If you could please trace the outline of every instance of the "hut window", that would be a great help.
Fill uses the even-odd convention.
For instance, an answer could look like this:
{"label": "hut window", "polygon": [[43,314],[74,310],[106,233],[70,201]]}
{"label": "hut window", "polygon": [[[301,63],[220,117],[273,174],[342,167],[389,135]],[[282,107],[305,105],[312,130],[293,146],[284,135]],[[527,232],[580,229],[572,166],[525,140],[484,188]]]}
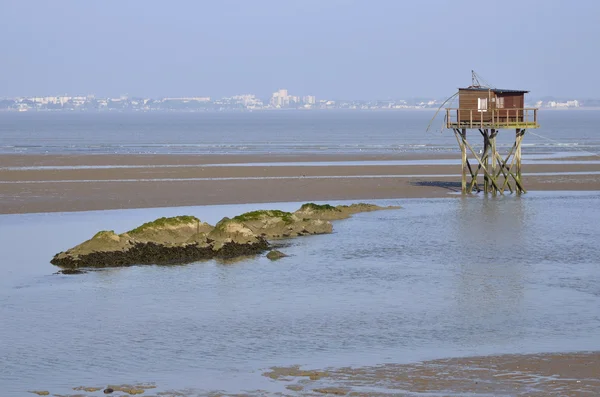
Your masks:
{"label": "hut window", "polygon": [[487,112],[488,106],[488,102],[487,98],[478,98],[478,111],[481,112]]}
{"label": "hut window", "polygon": [[497,99],[497,103],[496,107],[499,108],[504,108],[504,97],[498,97]]}

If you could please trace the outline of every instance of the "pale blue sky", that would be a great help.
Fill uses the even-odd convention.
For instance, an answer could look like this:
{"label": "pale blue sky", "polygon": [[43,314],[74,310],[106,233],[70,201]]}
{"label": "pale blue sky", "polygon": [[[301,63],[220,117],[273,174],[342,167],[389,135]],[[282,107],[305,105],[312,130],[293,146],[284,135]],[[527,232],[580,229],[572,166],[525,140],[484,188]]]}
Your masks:
{"label": "pale blue sky", "polygon": [[71,94],[162,96],[205,95],[216,97],[245,93],[265,96],[279,88],[288,88],[292,94],[312,94],[322,98],[373,99],[446,96],[470,82],[470,70],[474,69],[496,87],[532,90],[532,96],[600,97],[600,0],[504,0],[500,1],[466,0],[367,0],[266,0],[160,1],[146,0],[66,1],[0,0],[0,96]]}

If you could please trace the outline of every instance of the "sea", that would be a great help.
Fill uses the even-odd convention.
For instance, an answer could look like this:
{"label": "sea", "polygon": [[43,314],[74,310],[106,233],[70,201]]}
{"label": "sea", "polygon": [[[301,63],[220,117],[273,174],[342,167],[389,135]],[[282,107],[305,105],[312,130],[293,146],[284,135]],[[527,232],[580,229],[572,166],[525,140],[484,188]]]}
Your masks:
{"label": "sea", "polygon": [[[334,223],[334,233],[277,241],[273,245],[290,256],[273,262],[261,255],[233,261],[202,261],[180,266],[136,266],[92,271],[78,275],[62,275],[49,262],[52,256],[105,229],[123,232],[158,217],[188,214],[210,223],[251,210],[266,209],[296,210],[302,204],[296,202],[74,212],[0,215],[0,396],[27,396],[31,390],[49,390],[52,394],[73,395],[72,387],[144,382],[156,384],[158,391],[179,390],[190,396],[220,390],[230,394],[261,389],[260,395],[296,394],[260,374],[274,366],[318,368],[416,362],[438,358],[549,352],[600,351],[600,191],[538,192],[498,197],[450,195],[446,198],[370,200],[377,205],[401,205],[401,209],[364,213]],[[451,133],[425,130],[433,112],[274,112],[234,114],[66,114],[60,113],[0,114],[1,153],[67,154],[118,153],[334,153],[451,152],[456,144]],[[528,136],[526,153],[598,152],[600,112],[584,111],[542,112],[540,137]]]}
{"label": "sea", "polygon": [[[456,152],[458,146],[451,130],[443,129],[443,115],[432,110],[407,111],[282,111],[203,113],[133,112],[129,113],[107,112],[0,112],[0,154],[19,153],[44,154],[265,154],[271,153],[282,154],[362,154],[427,153]],[[528,131],[523,143],[524,153],[573,152],[584,152],[600,153],[600,134],[596,133],[600,121],[600,110],[556,110],[539,112],[538,120],[542,128]],[[498,148],[509,147],[514,143],[514,132],[502,131],[497,138]],[[479,144],[481,140],[478,131],[473,131],[472,143]]]}

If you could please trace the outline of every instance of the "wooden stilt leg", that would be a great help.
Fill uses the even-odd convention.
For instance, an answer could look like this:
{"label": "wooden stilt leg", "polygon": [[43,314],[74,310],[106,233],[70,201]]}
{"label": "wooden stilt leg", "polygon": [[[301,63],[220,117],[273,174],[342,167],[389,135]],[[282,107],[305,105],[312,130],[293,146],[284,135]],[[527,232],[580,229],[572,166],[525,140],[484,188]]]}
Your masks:
{"label": "wooden stilt leg", "polygon": [[516,137],[515,144],[516,142],[515,159],[515,164],[516,168],[515,173],[516,177],[517,189],[516,188],[517,193],[521,193],[525,192],[522,186],[521,158],[521,143],[524,134],[524,130],[516,129]]}
{"label": "wooden stilt leg", "polygon": [[464,142],[466,141],[466,129],[462,129],[462,131],[458,129],[454,129],[455,136],[461,150],[461,190],[463,194],[467,193],[467,185],[466,180],[467,176],[466,173],[468,168],[472,176],[472,172],[468,163],[466,152],[466,147]]}
{"label": "wooden stilt leg", "polygon": [[489,174],[488,170],[490,169],[489,164],[489,157],[490,145],[488,131],[487,129],[483,130],[484,145],[482,158],[483,162],[482,165],[484,169],[484,193],[486,194],[490,192],[490,185]]}
{"label": "wooden stilt leg", "polygon": [[[463,144],[461,144],[461,156],[462,170],[461,189],[463,194],[467,194],[467,174],[466,176],[467,169],[467,165],[469,168],[469,172],[472,173],[470,169],[470,165],[468,163],[466,151],[466,146]],[[461,141],[465,142],[466,138],[466,129],[463,128],[461,134]]]}
{"label": "wooden stilt leg", "polygon": [[[491,158],[491,166],[487,168],[490,169],[491,173],[490,178],[496,179],[496,153],[497,155],[496,146],[496,130],[491,128],[489,137],[490,147],[490,156],[488,156],[488,164]],[[491,188],[491,192],[495,195],[499,192],[493,187],[489,187]]]}

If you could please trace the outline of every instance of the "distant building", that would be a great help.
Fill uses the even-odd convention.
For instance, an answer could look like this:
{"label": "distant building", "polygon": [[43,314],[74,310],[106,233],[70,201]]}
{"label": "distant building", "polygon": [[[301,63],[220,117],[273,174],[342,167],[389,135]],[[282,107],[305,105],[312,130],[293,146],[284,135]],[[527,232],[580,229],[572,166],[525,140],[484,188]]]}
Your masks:
{"label": "distant building", "polygon": [[570,100],[572,101],[559,102],[555,101],[551,101],[547,102],[547,107],[556,108],[576,108],[580,107],[580,104],[578,100]]}
{"label": "distant building", "polygon": [[290,103],[290,97],[288,93],[287,89],[281,89],[274,93],[273,93],[270,101],[270,105],[277,108],[288,107]]}
{"label": "distant building", "polygon": [[579,101],[575,100],[571,100],[573,101],[568,101],[566,102],[568,107],[579,107],[580,105]]}
{"label": "distant building", "polygon": [[210,102],[212,98],[208,97],[174,97],[170,98],[163,98],[163,101],[170,101],[189,102]]}
{"label": "distant building", "polygon": [[305,105],[315,105],[316,103],[316,98],[317,97],[308,95],[303,97],[303,101]]}
{"label": "distant building", "polygon": [[263,107],[263,102],[254,95],[250,94],[244,94],[242,95],[237,95],[230,98],[231,102],[235,104],[240,104],[247,108],[251,109],[255,109]]}
{"label": "distant building", "polygon": [[87,99],[86,97],[74,97],[71,99],[71,103],[75,106],[79,106],[84,105]]}

